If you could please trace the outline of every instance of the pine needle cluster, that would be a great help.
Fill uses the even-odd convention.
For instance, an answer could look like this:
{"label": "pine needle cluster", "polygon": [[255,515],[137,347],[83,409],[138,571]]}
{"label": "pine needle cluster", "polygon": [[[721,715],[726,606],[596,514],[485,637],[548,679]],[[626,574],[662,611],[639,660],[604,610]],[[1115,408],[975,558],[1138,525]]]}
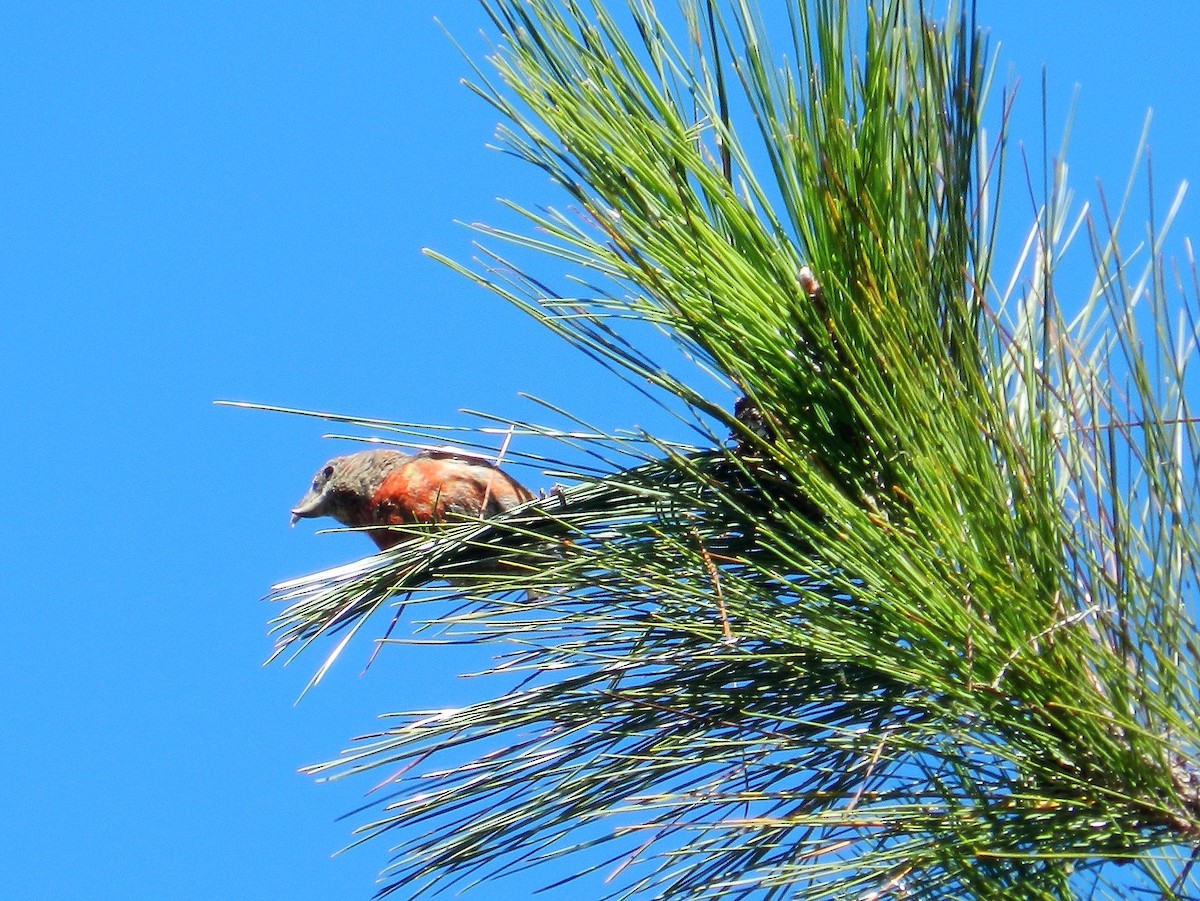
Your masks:
{"label": "pine needle cluster", "polygon": [[[1195,286],[1169,279],[1160,228],[1133,259],[1120,249],[1120,209],[1072,221],[1061,168],[1007,282],[992,274],[1005,140],[984,138],[991,69],[973,10],[951,3],[937,20],[916,0],[870,3],[788,0],[780,29],[744,0],[684,0],[668,14],[649,0],[482,0],[498,37],[489,73],[479,69],[473,88],[500,113],[502,148],[547,173],[569,200],[557,210],[522,209],[528,230],[481,229],[486,255],[473,266],[446,261],[680,416],[694,441],[602,432],[549,407],[567,427],[501,420],[451,436],[461,445],[507,436],[506,462],[549,469],[563,487],[496,520],[423,526],[394,551],[278,587],[280,654],[341,634],[315,680],[377,612],[398,603],[452,640],[494,646],[497,695],[471,707],[387,715],[382,730],[314,774],[399,773],[359,838],[401,837],[380,894],[461,888],[578,851],[580,880],[599,869],[615,898],[1063,898],[1145,887],[1160,897],[1190,897],[1190,858],[1200,832],[1195,626],[1198,437],[1187,383],[1196,345]],[[1053,276],[1069,241],[1090,239],[1097,277],[1083,301],[1064,313]],[[445,429],[345,419],[397,440],[445,440]],[[631,336],[648,323],[676,353],[667,367]],[[564,289],[501,252],[505,244],[570,278]],[[562,454],[533,454],[534,441],[559,444]]]}

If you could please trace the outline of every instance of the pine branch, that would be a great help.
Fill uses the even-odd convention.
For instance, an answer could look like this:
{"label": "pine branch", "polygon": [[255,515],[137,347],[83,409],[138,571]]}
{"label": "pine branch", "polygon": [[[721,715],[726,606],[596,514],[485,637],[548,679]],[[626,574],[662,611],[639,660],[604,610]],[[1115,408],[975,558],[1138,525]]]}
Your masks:
{"label": "pine branch", "polygon": [[[1199,437],[1189,404],[1196,284],[1169,289],[1161,228],[1137,265],[1120,248],[1121,212],[1073,219],[1061,166],[1008,287],[994,285],[992,263],[1003,139],[981,146],[989,72],[973,10],[952,3],[937,24],[920,3],[895,0],[860,11],[822,0],[788,3],[791,63],[776,55],[752,3],[686,0],[678,24],[644,0],[618,11],[599,1],[483,0],[500,40],[492,60],[497,76],[473,87],[501,114],[503,149],[549,174],[576,212],[526,212],[530,233],[478,229],[487,244],[479,265],[455,267],[679,415],[697,444],[509,422],[515,434],[557,441],[554,461],[567,486],[495,519],[420,528],[390,553],[276,588],[289,606],[275,622],[281,653],[345,632],[316,676],[389,603],[426,615],[446,640],[494,645],[504,652],[485,674],[510,687],[474,707],[390,715],[381,731],[314,774],[400,773],[360,839],[404,835],[381,895],[462,888],[557,856],[604,857],[616,897],[1061,897],[1111,887],[1111,861],[1165,897],[1186,897],[1200,824],[1195,626]],[[1068,319],[1054,287],[1057,263],[1079,233],[1092,242],[1097,280],[1077,317]],[[505,258],[495,243],[514,244],[572,272],[572,297]],[[662,366],[631,337],[630,323],[652,324],[680,353]],[[368,422],[369,428],[420,437],[443,434],[435,427]],[[714,373],[739,399],[710,396]]]}

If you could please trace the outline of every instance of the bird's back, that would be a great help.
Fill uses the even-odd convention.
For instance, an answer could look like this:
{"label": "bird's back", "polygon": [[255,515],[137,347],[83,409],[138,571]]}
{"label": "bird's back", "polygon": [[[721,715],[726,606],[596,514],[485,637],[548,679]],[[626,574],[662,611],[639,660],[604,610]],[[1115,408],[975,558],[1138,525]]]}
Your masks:
{"label": "bird's back", "polygon": [[447,450],[425,450],[398,463],[384,478],[372,500],[374,522],[378,524],[402,524],[440,522],[458,517],[483,518],[494,516],[533,498],[533,494],[494,464],[483,458]]}

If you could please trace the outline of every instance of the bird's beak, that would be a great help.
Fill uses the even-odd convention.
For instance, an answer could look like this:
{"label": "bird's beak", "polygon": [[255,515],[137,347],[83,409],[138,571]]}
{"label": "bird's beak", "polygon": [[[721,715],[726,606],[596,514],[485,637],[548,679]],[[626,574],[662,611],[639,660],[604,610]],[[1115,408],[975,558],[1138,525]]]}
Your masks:
{"label": "bird's beak", "polygon": [[325,500],[324,496],[318,493],[309,492],[291,511],[291,524],[293,528],[300,519],[316,517],[323,515],[322,507]]}

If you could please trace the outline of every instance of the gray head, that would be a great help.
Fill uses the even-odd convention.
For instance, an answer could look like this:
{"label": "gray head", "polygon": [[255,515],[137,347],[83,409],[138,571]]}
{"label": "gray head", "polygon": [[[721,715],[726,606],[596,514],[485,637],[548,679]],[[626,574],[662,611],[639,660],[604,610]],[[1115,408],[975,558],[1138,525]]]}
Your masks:
{"label": "gray head", "polygon": [[330,459],[314,476],[310,489],[291,511],[293,527],[300,519],[330,516],[348,527],[370,525],[370,505],[381,484],[388,474],[412,458],[398,451],[375,449]]}

